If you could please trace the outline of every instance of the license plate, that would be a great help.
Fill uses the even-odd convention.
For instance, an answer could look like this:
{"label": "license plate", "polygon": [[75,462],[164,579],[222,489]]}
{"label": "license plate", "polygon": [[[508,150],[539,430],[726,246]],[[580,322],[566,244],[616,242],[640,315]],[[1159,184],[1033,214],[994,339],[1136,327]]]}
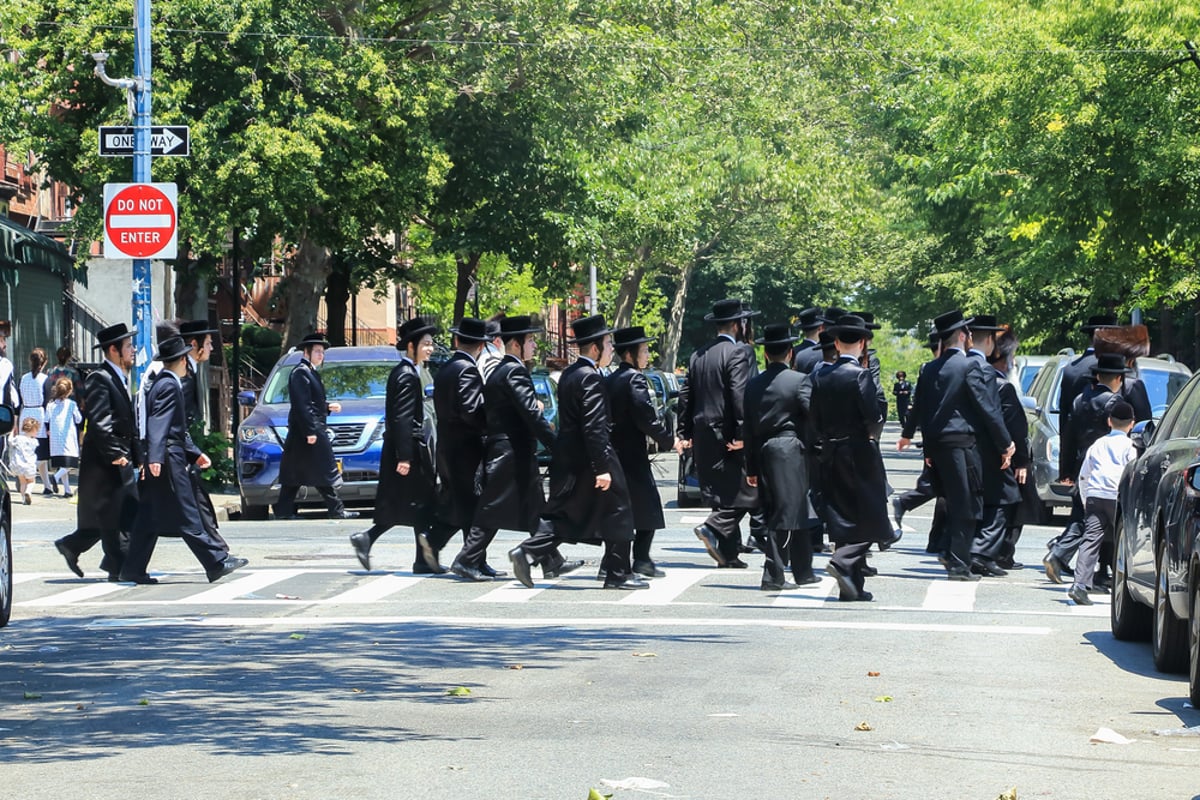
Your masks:
{"label": "license plate", "polygon": [[343,460],[339,457],[336,461],[336,467],[339,474],[343,473]]}

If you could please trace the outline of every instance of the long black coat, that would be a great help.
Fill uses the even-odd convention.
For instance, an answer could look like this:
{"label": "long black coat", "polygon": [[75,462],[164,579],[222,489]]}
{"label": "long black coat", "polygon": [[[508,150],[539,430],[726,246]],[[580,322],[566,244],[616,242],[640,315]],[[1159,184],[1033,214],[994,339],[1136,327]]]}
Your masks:
{"label": "long black coat", "polygon": [[[326,420],[329,411],[323,381],[307,359],[302,358],[289,376],[289,394],[288,435],[284,444],[279,476],[280,484],[286,486],[340,486],[342,481],[327,431]],[[316,437],[315,443],[309,445],[306,438],[311,435]]]}
{"label": "long black coat", "polygon": [[[1090,369],[1098,362],[1092,348],[1088,348],[1084,354],[1073,359],[1063,368],[1060,380],[1059,409],[1059,430],[1060,442],[1072,438],[1071,421],[1075,400],[1093,381]],[[1080,464],[1074,451],[1065,447],[1060,447],[1060,457],[1059,472],[1060,476],[1074,479],[1078,474]]]}
{"label": "long black coat", "polygon": [[[581,358],[564,370],[559,381],[559,427],[553,447],[548,500],[542,517],[553,522],[557,536],[569,542],[626,542],[633,540],[634,528],[627,484],[622,467],[611,442],[611,415],[608,397],[602,376],[590,360]],[[607,472],[612,478],[610,488],[604,492],[594,486],[596,477]]]}
{"label": "long black coat", "polygon": [[1005,427],[1017,449],[1009,466],[1001,470],[1002,453],[996,450],[994,442],[988,436],[978,440],[983,468],[983,503],[988,506],[1002,506],[1020,503],[1021,495],[1014,473],[1014,468],[1020,466],[1017,453],[1023,452],[1025,457],[1024,465],[1028,465],[1027,426],[1024,410],[1019,401],[1015,387],[1007,380],[1006,376],[989,365],[986,370],[994,385]]}
{"label": "long black coat", "polygon": [[692,441],[693,455],[703,498],[712,507],[755,508],[758,498],[750,493],[746,484],[744,450],[728,451],[725,444],[744,439],[744,398],[746,385],[755,370],[753,350],[722,335],[695,352],[690,360],[687,392],[680,397],[684,402],[680,418],[680,436]]}
{"label": "long black coat", "polygon": [[783,363],[772,363],[748,382],[745,404],[747,473],[758,477],[760,496],[768,527],[774,530],[797,530],[808,526],[810,517],[807,437],[812,425],[810,413],[812,382],[808,374],[789,369]]}
{"label": "long black coat", "polygon": [[810,375],[815,369],[820,367],[824,360],[823,351],[818,342],[806,339],[798,344],[793,351],[793,368],[797,371]]}
{"label": "long black coat", "polygon": [[[380,526],[409,525],[420,531],[427,529],[431,518],[436,479],[431,453],[424,432],[424,396],[419,375],[413,362],[404,356],[388,375],[385,397],[385,427],[382,445],[380,472],[373,521]],[[411,471],[406,475],[397,474],[396,467],[402,462],[409,462]]]}
{"label": "long black coat", "polygon": [[[80,453],[77,517],[79,530],[131,531],[137,512],[138,499],[136,477],[139,460],[138,431],[132,403],[127,390],[127,378],[106,362],[86,376],[84,383],[86,431]],[[127,457],[131,463],[124,467],[114,466],[112,461]]]}
{"label": "long black coat", "polygon": [[822,484],[824,521],[831,540],[840,543],[882,542],[891,540],[894,534],[887,510],[888,483],[877,441],[871,439],[871,430],[881,419],[874,380],[852,357],[841,357],[836,362],[822,366],[812,374],[812,393],[811,408],[815,426],[821,438],[820,464],[824,474]]}
{"label": "long black coat", "polygon": [[484,480],[477,513],[478,524],[487,528],[533,532],[545,504],[545,500],[536,456],[538,440],[552,449],[555,439],[554,430],[539,408],[537,395],[529,371],[518,357],[507,355],[491,372],[484,386],[487,423],[486,452],[484,459]]}
{"label": "long black coat", "polygon": [[187,430],[186,405],[180,381],[166,368],[154,377],[145,400],[146,428],[146,464],[161,464],[160,475],[155,477],[146,468],[140,487],[139,529],[149,533],[164,536],[178,536],[187,533],[199,536],[205,532],[204,522],[189,468],[202,454]]}
{"label": "long black coat", "polygon": [[665,527],[661,498],[653,474],[647,449],[647,437],[653,439],[661,450],[669,449],[673,444],[673,435],[661,424],[651,398],[648,382],[642,373],[627,363],[622,363],[606,379],[612,414],[612,443],[623,468],[628,483],[635,530],[657,530]]}
{"label": "long black coat", "polygon": [[434,379],[434,402],[437,418],[437,445],[436,462],[439,485],[436,515],[439,521],[454,528],[470,527],[475,514],[482,476],[480,472],[484,453],[484,438],[486,434],[486,420],[482,377],[473,358],[462,351],[456,351],[450,359],[438,369]]}
{"label": "long black coat", "polygon": [[923,433],[926,448],[949,444],[967,446],[984,437],[990,437],[997,452],[1003,452],[1012,443],[1000,410],[999,397],[986,370],[990,370],[982,359],[965,355],[959,348],[949,348],[938,358],[924,365],[918,380],[914,413],[920,417],[904,427],[907,432],[918,423]]}

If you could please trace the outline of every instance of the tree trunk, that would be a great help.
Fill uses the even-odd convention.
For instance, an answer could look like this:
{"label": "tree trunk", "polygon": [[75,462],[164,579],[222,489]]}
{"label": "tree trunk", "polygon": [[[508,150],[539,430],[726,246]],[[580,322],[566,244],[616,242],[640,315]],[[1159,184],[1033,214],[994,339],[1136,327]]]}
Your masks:
{"label": "tree trunk", "polygon": [[347,345],[346,332],[346,315],[350,294],[350,267],[342,259],[337,259],[327,279],[325,295],[327,317],[326,326],[326,337],[334,347]]}
{"label": "tree trunk", "polygon": [[457,275],[456,284],[456,292],[453,317],[452,322],[457,323],[465,315],[468,298],[479,261],[481,257],[481,253],[470,253],[465,260],[456,256]]}
{"label": "tree trunk", "polygon": [[1152,343],[1151,356],[1155,353],[1169,353],[1176,356],[1175,347],[1173,308],[1165,303],[1159,303],[1159,318],[1160,340],[1156,348]]}
{"label": "tree trunk", "polygon": [[306,238],[301,239],[296,253],[291,260],[291,269],[284,288],[287,299],[287,313],[283,334],[282,353],[293,347],[306,335],[316,331],[319,305],[331,267],[331,254],[329,249]]}
{"label": "tree trunk", "polygon": [[681,341],[685,307],[690,281],[697,262],[691,259],[682,269],[670,309],[670,315],[659,366],[663,371],[673,371],[676,367]]}
{"label": "tree trunk", "polygon": [[651,249],[648,245],[637,248],[635,255],[637,260],[631,264],[622,278],[616,300],[612,326],[619,329],[632,325],[633,313]]}

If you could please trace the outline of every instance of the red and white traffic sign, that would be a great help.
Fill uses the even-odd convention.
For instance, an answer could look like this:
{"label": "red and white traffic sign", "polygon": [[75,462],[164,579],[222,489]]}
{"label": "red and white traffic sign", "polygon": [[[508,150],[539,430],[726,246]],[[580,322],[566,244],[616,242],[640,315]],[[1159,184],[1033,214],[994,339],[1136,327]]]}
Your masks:
{"label": "red and white traffic sign", "polygon": [[105,184],[104,241],[104,259],[168,259],[177,257],[177,188],[175,183],[138,183],[134,184]]}

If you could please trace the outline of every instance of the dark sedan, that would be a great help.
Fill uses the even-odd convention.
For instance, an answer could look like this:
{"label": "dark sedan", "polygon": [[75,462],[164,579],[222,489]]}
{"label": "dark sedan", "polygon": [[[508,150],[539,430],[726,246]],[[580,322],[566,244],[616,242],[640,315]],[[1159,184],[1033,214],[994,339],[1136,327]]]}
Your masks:
{"label": "dark sedan", "polygon": [[1124,640],[1151,639],[1154,663],[1160,671],[1182,671],[1190,662],[1192,702],[1200,705],[1200,690],[1197,635],[1197,598],[1200,593],[1200,558],[1196,544],[1200,529],[1200,483],[1196,474],[1200,465],[1200,376],[1194,377],[1183,387],[1158,424],[1149,423],[1135,441],[1144,446],[1137,459],[1125,468],[1119,489],[1114,551],[1114,574],[1110,623],[1114,637]]}

